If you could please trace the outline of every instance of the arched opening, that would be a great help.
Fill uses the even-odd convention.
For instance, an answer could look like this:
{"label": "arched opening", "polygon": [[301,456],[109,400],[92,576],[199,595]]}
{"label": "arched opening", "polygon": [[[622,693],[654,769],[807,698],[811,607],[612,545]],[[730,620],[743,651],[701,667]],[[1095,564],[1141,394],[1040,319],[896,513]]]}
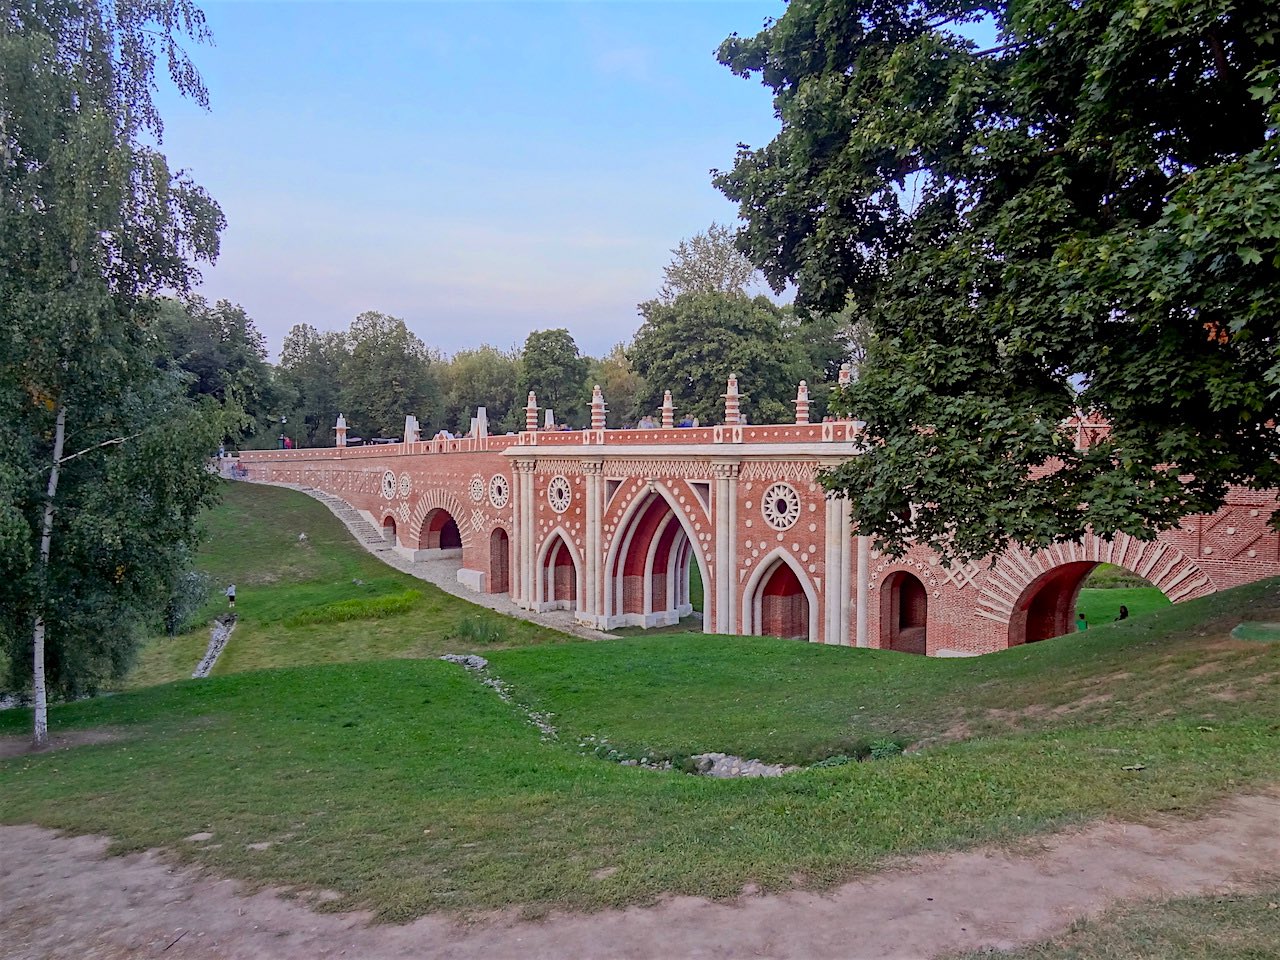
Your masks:
{"label": "arched opening", "polygon": [[691,571],[697,559],[692,542],[679,516],[665,497],[655,491],[637,503],[622,524],[606,562],[605,614],[607,627],[635,626],[645,628],[675,625],[694,613]]}
{"label": "arched opening", "polygon": [[809,636],[809,618],[808,599],[794,570],[788,564],[778,561],[760,589],[759,632],[763,635],[807,640]]}
{"label": "arched opening", "polygon": [[494,529],[490,536],[490,574],[489,578],[490,592],[497,593],[510,593],[510,546],[508,534],[505,530],[499,527]]}
{"label": "arched opening", "polygon": [[927,654],[928,595],[923,583],[914,575],[905,571],[896,571],[887,578],[882,586],[881,631],[881,648],[917,654]]}
{"label": "arched opening", "polygon": [[1015,605],[1009,624],[1009,645],[1013,646],[1067,635],[1089,627],[1139,615],[1170,604],[1168,597],[1149,581],[1122,568],[1089,560],[1062,564],[1037,577],[1023,591]]}
{"label": "arched opening", "polygon": [[462,542],[460,531],[457,522],[449,512],[440,507],[429,512],[424,519],[419,538],[419,550],[432,551],[431,557],[461,556]]}
{"label": "arched opening", "polygon": [[397,530],[395,520],[393,516],[389,515],[382,521],[382,534],[385,541],[394,545],[397,541]]}
{"label": "arched opening", "polygon": [[779,548],[759,562],[744,588],[741,627],[743,634],[797,638],[816,643],[818,639],[816,614],[817,594],[800,568],[783,548]]}
{"label": "arched opening", "polygon": [[541,570],[542,588],[542,597],[541,610],[576,610],[578,603],[578,570],[574,557],[563,537],[557,534],[545,554]]}

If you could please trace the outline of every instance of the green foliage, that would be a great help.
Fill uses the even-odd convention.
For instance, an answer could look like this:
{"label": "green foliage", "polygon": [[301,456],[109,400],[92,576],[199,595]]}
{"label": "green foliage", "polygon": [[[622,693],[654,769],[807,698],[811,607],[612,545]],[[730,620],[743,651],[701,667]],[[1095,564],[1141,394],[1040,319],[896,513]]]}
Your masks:
{"label": "green foliage", "polygon": [[669,304],[683,293],[721,293],[746,295],[747,288],[756,273],[754,265],[736,248],[734,231],[722,224],[712,223],[707,231],[682,241],[672,251],[673,259],[663,270],[664,277],[658,299]]}
{"label": "green foliage", "polygon": [[529,391],[535,391],[540,408],[552,408],[558,424],[581,420],[589,403],[590,387],[585,384],[589,361],[580,355],[575,341],[567,329],[560,328],[531,332],[526,340],[522,353],[520,384],[520,399],[525,399]]}
{"label": "green foliage", "polygon": [[[863,376],[839,404],[867,423],[867,452],[831,474],[829,486],[850,491],[857,524],[895,552],[913,538],[960,557],[982,557],[1013,539],[1032,546],[1118,529],[1145,539],[1189,514],[1216,510],[1229,483],[1266,488],[1280,485],[1280,433],[1267,426],[1280,417],[1280,113],[1274,4],[1260,0],[1040,0],[970,3],[815,0],[795,4],[756,37],[727,39],[719,58],[739,75],[758,74],[772,91],[782,130],[765,148],[740,150],[734,168],[715,179],[748,222],[739,243],[777,289],[794,281],[800,307],[832,312],[850,307],[872,326],[872,348]],[[1058,425],[1078,408],[1104,416],[1113,428],[1103,443],[1081,451]],[[956,28],[982,19],[996,26],[998,46],[981,51]]]}
{"label": "green foliage", "polygon": [[638,373],[628,354],[627,346],[620,343],[615,345],[603,359],[592,360],[588,378],[591,384],[601,386],[606,402],[606,426],[614,429],[635,423],[642,414],[640,402],[646,391],[645,379]]}
{"label": "green foliage", "polygon": [[738,373],[743,394],[741,409],[754,422],[791,422],[797,382],[792,379],[797,364],[789,363],[783,324],[787,309],[762,296],[710,292],[681,294],[670,304],[656,299],[639,305],[644,321],[628,354],[645,385],[639,400],[641,413],[657,414],[665,390],[670,388],[678,416],[691,415],[705,425],[723,420],[723,395],[729,374]]}
{"label": "green foliage", "polygon": [[163,615],[165,632],[170,638],[191,628],[199,611],[207,604],[212,588],[212,579],[206,572],[193,569],[186,569],[174,581]]}
{"label": "green foliage", "polygon": [[232,434],[233,438],[242,439],[260,429],[269,429],[268,417],[280,415],[283,399],[267,357],[265,340],[243,308],[221,299],[212,308],[202,297],[190,296],[184,300],[162,299],[159,303],[155,325],[157,361],[161,366],[181,370],[189,377],[188,395],[194,398],[204,396],[214,397],[227,411],[231,420],[242,419]]}
{"label": "green foliage", "polygon": [[881,760],[900,755],[903,751],[903,745],[894,739],[888,738],[879,738],[872,741],[869,746],[869,757],[874,760]]}
{"label": "green foliage", "polygon": [[339,412],[343,369],[349,357],[349,352],[346,334],[341,332],[322,332],[308,324],[298,324],[291,328],[283,343],[278,374],[282,387],[290,393],[290,421],[300,445],[311,447],[332,445],[335,440],[334,429]]}
{"label": "green foliage", "polygon": [[502,351],[485,344],[477,349],[460,351],[442,366],[442,380],[445,386],[443,426],[457,434],[466,434],[479,406],[485,406],[491,433],[523,430],[525,397],[519,394],[520,356],[516,350]]}
{"label": "green foliage", "polygon": [[483,645],[501,643],[507,641],[507,633],[501,621],[491,618],[472,615],[468,615],[459,619],[450,637],[470,644]]}
{"label": "green foliage", "polygon": [[[195,519],[217,490],[204,464],[226,429],[224,413],[215,403],[191,401],[177,376],[155,368],[155,295],[161,290],[186,291],[198,275],[192,261],[216,257],[223,216],[214,201],[184,173],[173,174],[155,148],[163,129],[151,97],[157,55],[163,58],[179,91],[205,106],[205,91],[178,39],[207,37],[202,13],[186,0],[142,4],[96,0],[74,4],[0,2],[0,284],[0,523],[0,639],[13,684],[33,677],[34,624],[41,617],[46,627],[47,685],[66,696],[94,688],[127,669],[142,625],[159,622],[175,575],[195,540]],[[38,558],[45,501],[52,507],[51,553],[47,567]],[[66,423],[67,445],[55,465],[56,423]],[[56,469],[59,484],[51,501],[47,490]]]}
{"label": "green foliage", "polygon": [[428,424],[440,421],[440,393],[429,352],[421,340],[409,330],[403,320],[373,311],[365,311],[354,320],[345,338],[349,353],[342,367],[340,400],[353,436],[372,437],[402,437],[406,415],[414,414],[428,430]]}
{"label": "green foliage", "polygon": [[372,620],[395,616],[409,612],[422,598],[421,591],[407,590],[398,593],[366,598],[357,598],[329,603],[303,610],[284,619],[282,624],[286,627],[296,627],[319,624],[329,624],[360,620]]}

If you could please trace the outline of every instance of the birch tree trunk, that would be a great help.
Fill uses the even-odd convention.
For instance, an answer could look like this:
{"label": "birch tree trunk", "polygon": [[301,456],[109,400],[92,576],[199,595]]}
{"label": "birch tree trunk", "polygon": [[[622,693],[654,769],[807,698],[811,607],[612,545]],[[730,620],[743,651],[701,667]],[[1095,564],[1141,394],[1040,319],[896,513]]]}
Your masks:
{"label": "birch tree trunk", "polygon": [[54,506],[59,477],[64,441],[66,410],[64,406],[60,406],[57,413],[52,463],[43,514],[40,549],[39,574],[40,591],[33,640],[33,694],[34,712],[33,745],[38,750],[48,745],[47,696],[45,678],[45,625],[43,605],[47,594],[48,573],[54,515]]}

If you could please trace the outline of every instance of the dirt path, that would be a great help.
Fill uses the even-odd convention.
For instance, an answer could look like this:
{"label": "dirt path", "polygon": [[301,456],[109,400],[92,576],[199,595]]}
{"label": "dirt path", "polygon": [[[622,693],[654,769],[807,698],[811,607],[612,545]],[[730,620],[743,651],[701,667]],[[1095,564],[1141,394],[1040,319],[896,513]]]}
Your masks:
{"label": "dirt path", "polygon": [[1079,916],[1098,912],[1117,900],[1218,891],[1247,883],[1280,866],[1280,792],[1235,798],[1207,819],[1149,827],[1106,822],[1048,839],[1042,851],[1030,856],[989,849],[920,858],[823,895],[807,893],[744,897],[733,903],[714,903],[693,897],[672,898],[652,907],[590,914],[555,914],[540,923],[501,918],[468,927],[434,916],[403,926],[367,926],[362,914],[320,914],[270,891],[244,897],[236,883],[169,866],[155,853],[103,859],[104,838],[65,837],[31,826],[0,826],[0,954],[7,960],[164,957],[168,960],[314,960],[343,957],[365,960],[549,958],[840,958],[846,960],[927,958],[962,949],[1013,946],[1057,934]]}

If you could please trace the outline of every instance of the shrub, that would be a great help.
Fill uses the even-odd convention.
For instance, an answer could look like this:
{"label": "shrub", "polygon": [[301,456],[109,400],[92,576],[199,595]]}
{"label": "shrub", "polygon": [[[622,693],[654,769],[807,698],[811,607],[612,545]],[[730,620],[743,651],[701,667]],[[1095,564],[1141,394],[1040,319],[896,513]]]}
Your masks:
{"label": "shrub", "polygon": [[208,600],[212,587],[212,580],[208,573],[198,570],[188,570],[177,579],[172,588],[164,612],[164,626],[168,635],[172,637],[185,632],[192,627],[195,616]]}
{"label": "shrub", "polygon": [[903,746],[895,740],[888,738],[883,738],[873,741],[870,745],[870,755],[873,760],[880,760],[899,755],[903,752]]}
{"label": "shrub", "polygon": [[472,615],[466,616],[459,620],[449,638],[475,644],[491,644],[503,642],[506,638],[506,627],[499,621],[490,617]]}
{"label": "shrub", "polygon": [[408,590],[398,593],[369,598],[359,598],[326,604],[299,612],[285,619],[284,625],[290,627],[370,619],[378,619],[407,613],[423,596],[418,590]]}

